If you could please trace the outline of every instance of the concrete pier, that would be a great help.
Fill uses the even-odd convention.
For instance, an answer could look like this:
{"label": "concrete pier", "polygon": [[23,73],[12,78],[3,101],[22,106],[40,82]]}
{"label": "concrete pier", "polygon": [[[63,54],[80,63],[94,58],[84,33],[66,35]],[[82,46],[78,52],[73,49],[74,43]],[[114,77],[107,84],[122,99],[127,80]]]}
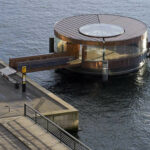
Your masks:
{"label": "concrete pier", "polygon": [[[22,78],[21,80],[21,76],[20,72],[9,76],[20,84],[20,88],[19,89],[15,89],[14,84],[9,81],[0,75],[0,118],[13,117],[15,117],[23,115],[23,111],[24,103],[26,103],[50,119],[63,128],[69,130],[78,130],[78,125],[79,121],[78,116],[78,110],[73,107],[49,91],[39,85],[33,81],[31,79],[27,78],[27,85],[26,83],[27,88],[26,92],[22,92],[21,84]],[[0,69],[5,67],[7,66],[4,62],[0,61]]]}
{"label": "concrete pier", "polygon": [[26,86],[26,91],[22,91],[22,84],[21,86],[22,81],[21,74],[13,70],[7,66],[4,62],[0,61],[0,149],[9,149],[28,150],[30,149],[35,150],[39,149],[62,150],[67,150],[72,149],[76,150],[79,149],[92,150],[70,134],[63,129],[77,131],[79,122],[78,117],[78,110],[73,107],[52,93],[28,78],[26,82],[27,88]]}

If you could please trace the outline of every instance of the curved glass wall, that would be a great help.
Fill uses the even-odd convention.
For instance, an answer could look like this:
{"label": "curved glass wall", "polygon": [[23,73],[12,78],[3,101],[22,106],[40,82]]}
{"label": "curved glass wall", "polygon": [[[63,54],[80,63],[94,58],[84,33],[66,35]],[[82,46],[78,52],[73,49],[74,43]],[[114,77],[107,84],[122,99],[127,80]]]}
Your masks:
{"label": "curved glass wall", "polygon": [[79,44],[70,43],[59,39],[57,38],[55,38],[55,52],[59,52],[57,53],[62,52],[69,52],[67,53],[71,56],[73,56],[77,59],[80,59],[81,61],[82,57],[82,46]]}
{"label": "curved glass wall", "polygon": [[138,39],[134,40],[134,39],[129,42],[125,42],[121,45],[115,45],[115,44],[111,46],[106,45],[107,43],[103,46],[86,46],[86,48],[84,51],[85,54],[83,55],[85,56],[84,61],[83,68],[97,70],[97,71],[101,71],[103,67],[103,60],[108,61],[108,65],[109,73],[121,73],[130,72],[130,71],[140,67],[140,65],[142,65],[146,57],[147,45],[147,34],[143,34],[145,35],[140,38],[142,39],[136,40]]}
{"label": "curved glass wall", "polygon": [[[85,56],[84,60],[87,61],[103,61],[103,52],[105,48],[105,60],[109,60],[118,59],[135,56],[140,55],[147,51],[147,33],[145,33],[143,37],[144,38],[142,38],[138,40],[131,40],[133,41],[129,43],[131,44],[124,43],[126,44],[119,45],[107,46],[107,42],[104,46],[95,46],[87,45],[85,51],[84,50]],[[76,46],[76,45],[72,43],[68,43],[65,41],[61,40],[57,38],[55,38],[55,52],[66,52],[70,50],[71,51],[71,48],[73,48]],[[77,50],[79,54],[79,58],[81,59],[82,53],[82,46],[81,44],[79,49],[77,49]],[[73,54],[75,52],[73,51],[72,51]],[[69,45],[70,47],[70,49],[69,50]],[[72,47],[71,46],[70,45],[72,45]]]}
{"label": "curved glass wall", "polygon": [[55,52],[65,52],[66,50],[66,46],[67,42],[55,37]]}
{"label": "curved glass wall", "polygon": [[[99,71],[101,70],[103,65],[103,60],[108,61],[108,66],[109,70],[113,72],[117,72],[125,70],[130,70],[138,67],[140,63],[144,61],[146,57],[147,45],[147,31],[145,34],[137,39],[131,39],[131,41],[124,41],[118,45],[114,43],[112,44],[114,45],[107,45],[107,43],[104,44],[106,45],[101,46],[81,45],[79,44],[69,43],[65,41],[55,38],[56,44],[55,52],[68,52],[70,56],[75,56],[75,58],[81,61],[82,61],[82,68],[89,69],[97,70]],[[84,46],[84,51],[83,49]]]}
{"label": "curved glass wall", "polygon": [[86,51],[85,49],[86,56],[85,60],[88,61],[102,61],[103,59],[103,50],[105,54],[104,53],[105,60],[109,60],[120,59],[128,57],[132,57],[140,55],[146,52],[147,50],[147,37],[145,34],[144,38],[138,41],[129,42],[131,43],[129,44],[120,45],[106,46],[108,45],[100,46],[87,46]]}

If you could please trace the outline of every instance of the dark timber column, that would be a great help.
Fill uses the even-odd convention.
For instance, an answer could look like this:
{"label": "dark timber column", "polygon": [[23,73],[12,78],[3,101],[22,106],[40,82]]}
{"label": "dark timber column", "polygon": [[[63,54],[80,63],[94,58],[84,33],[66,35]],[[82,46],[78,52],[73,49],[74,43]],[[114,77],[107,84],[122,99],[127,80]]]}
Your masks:
{"label": "dark timber column", "polygon": [[53,53],[54,51],[54,38],[49,38],[49,53]]}
{"label": "dark timber column", "polygon": [[105,47],[105,39],[103,37],[103,62],[105,59],[105,50],[106,52]]}
{"label": "dark timber column", "polygon": [[84,45],[82,47],[82,63],[85,62],[85,61],[87,57],[87,52],[86,51],[87,47],[88,46]]}

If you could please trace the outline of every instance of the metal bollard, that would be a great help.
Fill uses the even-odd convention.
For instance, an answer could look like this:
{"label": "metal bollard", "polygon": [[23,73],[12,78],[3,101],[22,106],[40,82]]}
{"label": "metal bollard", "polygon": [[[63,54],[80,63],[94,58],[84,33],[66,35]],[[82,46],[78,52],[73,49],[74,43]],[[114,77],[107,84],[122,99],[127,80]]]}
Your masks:
{"label": "metal bollard", "polygon": [[26,92],[26,66],[22,66],[22,92]]}

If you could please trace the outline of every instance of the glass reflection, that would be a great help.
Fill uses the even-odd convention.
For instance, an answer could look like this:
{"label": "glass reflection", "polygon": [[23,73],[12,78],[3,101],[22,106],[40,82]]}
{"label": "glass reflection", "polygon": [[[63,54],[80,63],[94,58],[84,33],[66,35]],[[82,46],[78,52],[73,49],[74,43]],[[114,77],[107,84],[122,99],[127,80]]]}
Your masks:
{"label": "glass reflection", "polygon": [[98,24],[88,24],[83,26],[79,28],[79,32],[82,34],[83,34],[87,36],[98,37],[111,37],[120,35],[124,33],[124,29],[122,27],[111,24],[107,24],[102,23]]}
{"label": "glass reflection", "polygon": [[113,45],[107,45],[107,43],[106,42],[104,47],[102,46],[104,45],[99,46],[93,45],[84,45],[84,47],[86,47],[83,52],[83,45],[81,44],[71,43],[58,39],[56,39],[56,47],[57,47],[55,52],[69,52],[67,53],[71,56],[73,56],[78,60],[82,62],[82,67],[84,68],[96,70],[101,70],[102,69],[103,55],[103,49],[105,47],[105,58],[104,60],[108,61],[109,66],[109,70],[113,72],[118,72],[131,70],[140,66],[141,66],[140,63],[143,63],[146,57],[145,53],[147,50],[147,32],[140,38],[136,38],[130,41],[119,43],[120,44],[113,43]]}

